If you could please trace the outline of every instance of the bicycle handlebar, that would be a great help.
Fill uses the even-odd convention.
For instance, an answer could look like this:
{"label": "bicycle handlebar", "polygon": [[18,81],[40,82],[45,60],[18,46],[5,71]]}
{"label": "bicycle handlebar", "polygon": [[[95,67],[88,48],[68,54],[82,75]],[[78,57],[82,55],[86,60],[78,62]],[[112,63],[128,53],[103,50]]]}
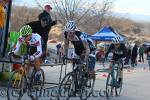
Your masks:
{"label": "bicycle handlebar", "polygon": [[[14,63],[21,64],[28,64],[30,62],[29,57],[29,55],[17,56],[12,52],[10,52],[8,56],[10,61],[3,61],[6,62]],[[14,62],[12,58],[13,56],[17,57],[13,59],[15,59],[15,60]],[[18,61],[16,61],[17,58]]]}
{"label": "bicycle handlebar", "polygon": [[[117,61],[112,59],[108,61],[111,62],[116,63],[120,63],[121,62],[122,64],[125,59],[123,58],[121,58]],[[105,65],[105,63],[104,65],[105,61],[104,59],[103,64],[104,67]]]}
{"label": "bicycle handlebar", "polygon": [[83,60],[80,58],[71,58],[63,57],[63,64],[66,65],[66,61],[68,60],[72,61],[76,63],[81,63]]}

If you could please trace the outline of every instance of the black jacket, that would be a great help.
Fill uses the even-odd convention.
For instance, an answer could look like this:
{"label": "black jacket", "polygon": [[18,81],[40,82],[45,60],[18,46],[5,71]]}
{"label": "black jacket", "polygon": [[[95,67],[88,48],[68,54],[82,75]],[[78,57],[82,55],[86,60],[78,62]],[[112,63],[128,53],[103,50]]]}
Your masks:
{"label": "black jacket", "polygon": [[111,51],[113,54],[113,55],[112,59],[116,61],[117,61],[121,58],[127,57],[126,56],[127,51],[125,45],[122,43],[121,42],[118,49],[114,47],[116,46],[113,44],[111,44],[109,48],[108,49],[108,50],[105,55],[105,57],[106,59],[108,55]]}
{"label": "black jacket", "polygon": [[[29,23],[26,24],[28,25],[32,28],[33,32],[33,33],[37,33],[41,36],[44,43],[43,42],[43,46],[46,46],[47,44],[48,38],[48,34],[51,29],[52,26],[56,24],[56,21],[52,21],[50,14],[45,11],[41,12],[43,13],[40,13],[38,17],[39,17],[39,21],[33,21]],[[46,27],[42,27],[41,24],[40,20],[42,17],[46,17],[44,16],[48,16],[50,20],[48,25]]]}
{"label": "black jacket", "polygon": [[135,45],[132,50],[131,56],[132,58],[136,58],[138,54],[137,50],[138,52],[138,49],[137,45]]}
{"label": "black jacket", "polygon": [[46,26],[47,27],[42,27],[40,21],[33,21],[29,23],[26,24],[32,27],[33,33],[37,33],[41,36],[44,43],[43,45],[46,45],[48,40],[48,34],[51,29],[51,26],[55,25],[57,23],[52,23]]}

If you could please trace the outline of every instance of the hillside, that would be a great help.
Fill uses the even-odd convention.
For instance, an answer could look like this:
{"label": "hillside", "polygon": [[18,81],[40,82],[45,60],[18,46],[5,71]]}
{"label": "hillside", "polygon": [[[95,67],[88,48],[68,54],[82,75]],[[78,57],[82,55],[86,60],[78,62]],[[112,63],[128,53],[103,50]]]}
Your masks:
{"label": "hillside", "polygon": [[[139,40],[141,41],[150,40],[150,23],[144,22],[136,22],[132,20],[126,18],[120,17],[115,17],[111,16],[111,17],[108,18],[108,17],[105,18],[102,24],[102,26],[106,24],[107,23],[105,22],[110,22],[108,24],[113,27],[116,31],[128,37],[130,41],[131,40]],[[22,25],[31,21],[37,20],[37,17],[41,10],[34,8],[36,9],[24,7],[13,6],[12,8],[11,21],[10,31],[18,31]],[[95,17],[91,15],[90,16],[86,15],[88,16],[83,19],[81,21],[83,20],[84,23],[85,18],[90,19],[89,21],[83,24],[78,27],[79,29],[86,32],[90,34],[94,34],[96,32],[101,28],[99,27],[98,26],[98,22],[95,21]],[[53,27],[49,34],[49,38],[52,39],[62,40],[62,38],[61,34],[63,31],[64,26],[58,20],[58,24]],[[54,21],[57,17],[58,18],[60,17],[55,15],[57,15],[57,12],[52,12],[51,16]],[[59,20],[61,19],[56,19]]]}

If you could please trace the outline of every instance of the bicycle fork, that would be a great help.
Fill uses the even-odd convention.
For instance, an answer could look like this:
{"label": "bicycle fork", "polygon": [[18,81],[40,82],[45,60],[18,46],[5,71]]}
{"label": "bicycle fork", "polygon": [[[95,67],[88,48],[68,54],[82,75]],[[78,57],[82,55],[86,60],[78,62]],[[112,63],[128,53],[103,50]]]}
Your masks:
{"label": "bicycle fork", "polygon": [[116,83],[116,79],[115,74],[118,74],[116,73],[114,68],[116,67],[112,66],[110,74],[112,78],[111,82],[112,86],[115,86]]}

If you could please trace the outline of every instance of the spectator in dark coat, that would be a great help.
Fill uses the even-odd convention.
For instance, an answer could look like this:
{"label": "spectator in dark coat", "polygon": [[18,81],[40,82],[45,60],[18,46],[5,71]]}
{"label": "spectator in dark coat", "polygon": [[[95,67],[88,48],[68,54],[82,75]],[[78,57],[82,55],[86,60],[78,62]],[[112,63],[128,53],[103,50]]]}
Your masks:
{"label": "spectator in dark coat", "polygon": [[148,58],[149,70],[150,68],[150,45],[147,49]]}
{"label": "spectator in dark coat", "polygon": [[142,44],[139,48],[139,62],[141,62],[141,60],[144,64],[144,55],[145,49],[143,45]]}
{"label": "spectator in dark coat", "polygon": [[51,16],[50,18],[50,14],[45,11],[41,12],[43,13],[40,13],[38,17],[40,19],[37,21],[33,21],[29,23],[26,24],[29,25],[31,28],[32,26],[33,33],[38,33],[42,38],[43,42],[42,46],[43,54],[43,59],[45,59],[46,55],[47,48],[48,34],[51,29],[52,26],[56,24],[56,21],[52,21]]}
{"label": "spectator in dark coat", "polygon": [[125,61],[125,65],[128,65],[131,58],[131,46],[129,45],[127,49],[127,52]]}
{"label": "spectator in dark coat", "polygon": [[132,50],[131,55],[131,65],[134,69],[135,65],[137,65],[137,61],[138,49],[137,45],[135,44]]}

